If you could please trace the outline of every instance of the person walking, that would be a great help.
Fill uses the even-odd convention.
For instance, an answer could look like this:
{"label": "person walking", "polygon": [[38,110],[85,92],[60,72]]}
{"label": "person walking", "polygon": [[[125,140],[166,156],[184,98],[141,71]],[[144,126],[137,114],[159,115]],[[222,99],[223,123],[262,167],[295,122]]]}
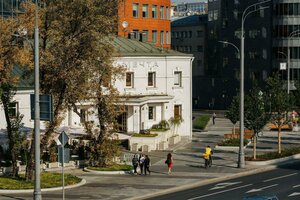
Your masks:
{"label": "person walking", "polygon": [[213,123],[213,125],[215,125],[216,113],[214,112],[212,117]]}
{"label": "person walking", "polygon": [[142,176],[143,174],[144,164],[145,158],[143,154],[140,154],[139,160],[140,172]]}
{"label": "person walking", "polygon": [[136,154],[135,154],[132,160],[132,164],[134,169],[134,174],[137,175],[137,168],[139,164],[138,158]]}
{"label": "person walking", "polygon": [[167,163],[168,171],[168,175],[172,174],[171,173],[172,168],[173,164],[173,160],[172,155],[171,153],[168,153],[167,158],[165,162],[166,165]]}
{"label": "person walking", "polygon": [[144,165],[144,174],[147,175],[147,170],[150,176],[151,172],[149,168],[150,168],[150,159],[148,155],[145,156]]}

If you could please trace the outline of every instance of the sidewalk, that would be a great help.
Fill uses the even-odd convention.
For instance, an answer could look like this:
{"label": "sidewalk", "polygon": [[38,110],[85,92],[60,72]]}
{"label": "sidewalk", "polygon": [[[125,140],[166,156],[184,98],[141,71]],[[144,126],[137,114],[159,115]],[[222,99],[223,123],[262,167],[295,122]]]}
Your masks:
{"label": "sidewalk", "polygon": [[[237,168],[237,164],[238,154],[234,152],[227,152],[215,151],[213,157],[213,164],[212,168],[205,169],[202,155],[206,146],[209,145],[213,147],[223,139],[224,130],[221,127],[223,123],[219,123],[221,119],[217,118],[216,125],[212,126],[210,123],[207,127],[207,132],[194,132],[192,141],[188,143],[179,143],[179,147],[174,145],[175,151],[155,151],[149,153],[152,165],[149,169],[152,171],[151,175],[144,176],[138,175],[97,175],[79,170],[72,170],[71,173],[85,179],[87,183],[79,188],[69,189],[65,191],[66,199],[135,199],[142,199],[150,195],[157,193],[162,193],[167,190],[171,191],[180,187],[184,187],[188,185],[204,184],[216,178],[224,180],[229,176],[239,176],[239,173],[248,173],[254,170],[264,170],[266,167],[248,166],[244,169]],[[165,163],[166,155],[171,152],[174,158],[173,171],[171,175],[167,175],[167,167]],[[61,199],[61,190],[54,192],[47,192],[43,193],[43,199]],[[32,194],[15,194],[13,198],[28,199],[32,199]],[[0,195],[1,200],[12,199]]]}

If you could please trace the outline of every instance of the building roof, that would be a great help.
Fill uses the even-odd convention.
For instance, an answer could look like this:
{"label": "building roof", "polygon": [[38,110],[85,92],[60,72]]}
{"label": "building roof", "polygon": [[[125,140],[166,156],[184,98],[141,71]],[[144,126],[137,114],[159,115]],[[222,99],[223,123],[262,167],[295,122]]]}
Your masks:
{"label": "building roof", "polygon": [[16,65],[13,70],[13,74],[14,76],[19,78],[17,89],[20,90],[30,90],[34,89],[34,73],[32,72],[26,71],[19,66]]}
{"label": "building roof", "polygon": [[185,17],[175,20],[171,22],[171,27],[182,27],[191,26],[195,26],[208,23],[207,22],[208,18],[207,14],[202,14],[204,15],[193,15]]}
{"label": "building roof", "polygon": [[145,42],[141,42],[137,40],[124,38],[122,37],[116,37],[111,43],[115,48],[116,49],[115,54],[114,56],[118,57],[127,56],[154,56],[158,57],[163,56],[193,56],[190,54],[186,54],[176,51],[168,49],[164,49],[160,47],[154,46],[154,44]]}

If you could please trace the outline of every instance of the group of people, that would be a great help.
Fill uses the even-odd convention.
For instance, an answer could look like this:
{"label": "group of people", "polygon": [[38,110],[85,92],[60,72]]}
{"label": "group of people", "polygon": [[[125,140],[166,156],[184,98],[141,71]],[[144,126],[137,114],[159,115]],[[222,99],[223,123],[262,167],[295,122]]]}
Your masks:
{"label": "group of people", "polygon": [[[134,174],[137,175],[137,168],[140,167],[140,174],[143,175],[151,174],[150,167],[151,164],[150,159],[148,155],[140,154],[139,156],[136,154],[135,154],[132,159],[132,163],[134,170]],[[205,168],[210,167],[211,167],[212,163],[212,156],[213,152],[210,146],[209,145],[205,148],[205,152],[203,153],[203,157],[205,161]],[[172,171],[173,163],[172,153],[168,153],[165,162],[168,168],[168,175],[170,175]]]}
{"label": "group of people", "polygon": [[148,155],[146,155],[140,154],[139,156],[136,154],[135,154],[132,160],[132,164],[134,169],[134,174],[137,174],[137,169],[139,165],[140,169],[140,174],[143,175],[147,175],[147,171],[149,175],[151,174],[150,167],[150,159]]}
{"label": "group of people", "polygon": [[[150,167],[151,164],[149,156],[147,155],[140,154],[139,156],[136,154],[135,154],[132,159],[132,164],[134,169],[134,173],[135,175],[139,174],[137,172],[138,167],[140,167],[140,174],[143,175],[147,175],[147,171],[149,175],[151,174]],[[168,174],[171,174],[171,172],[173,164],[173,160],[172,155],[173,154],[169,153],[165,162],[166,165],[167,163],[168,170]]]}

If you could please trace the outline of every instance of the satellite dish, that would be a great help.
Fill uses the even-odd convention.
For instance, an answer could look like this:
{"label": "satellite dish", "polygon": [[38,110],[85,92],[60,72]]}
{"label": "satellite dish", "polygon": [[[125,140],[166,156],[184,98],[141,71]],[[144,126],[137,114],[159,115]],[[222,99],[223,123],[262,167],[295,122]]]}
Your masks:
{"label": "satellite dish", "polygon": [[128,26],[128,22],[127,21],[123,21],[122,23],[122,27],[125,28],[129,27]]}

